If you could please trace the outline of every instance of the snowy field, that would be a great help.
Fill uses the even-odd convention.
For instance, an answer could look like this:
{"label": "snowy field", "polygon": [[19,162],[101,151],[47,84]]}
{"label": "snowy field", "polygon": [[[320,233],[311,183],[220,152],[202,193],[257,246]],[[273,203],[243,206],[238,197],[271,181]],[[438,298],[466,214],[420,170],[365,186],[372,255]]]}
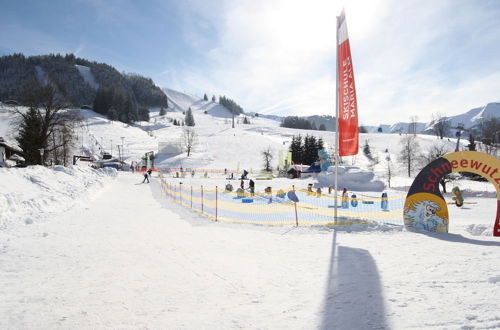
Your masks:
{"label": "snowy field", "polygon": [[[5,177],[39,176],[37,184],[47,188],[36,193],[45,197],[46,210],[40,211],[26,199],[25,208],[20,214],[9,213],[0,239],[0,329],[130,328],[205,329],[368,329],[381,328],[402,329],[415,328],[448,329],[471,328],[480,329],[500,327],[500,241],[496,238],[481,235],[494,219],[496,200],[492,198],[477,198],[466,208],[450,208],[451,222],[449,234],[414,233],[398,228],[380,226],[344,228],[339,230],[323,227],[306,228],[236,225],[213,222],[165,199],[160,190],[158,177],[153,176],[151,184],[141,184],[141,175],[122,172],[113,180],[115,172],[101,173],[91,170],[84,175],[87,182],[94,181],[97,188],[90,196],[72,185],[60,186],[57,174],[35,168],[0,171],[2,192],[6,190]],[[34,183],[20,180],[19,190],[29,191]],[[69,176],[82,178],[80,171],[68,170]]]}
{"label": "snowy field", "polygon": [[[465,190],[466,205],[460,209],[450,204],[450,234],[406,231],[402,226],[362,225],[332,228],[324,227],[271,227],[218,223],[178,205],[163,196],[156,172],[149,184],[142,184],[142,175],[123,172],[94,170],[85,166],[45,168],[35,167],[0,169],[0,325],[0,329],[290,329],[485,329],[500,328],[500,239],[491,236],[497,203],[495,189],[491,183],[462,180],[453,183]],[[151,122],[133,126],[108,121],[90,111],[82,111],[84,121],[79,133],[77,152],[99,153],[99,147],[116,154],[117,144],[123,144],[127,161],[138,160],[144,153],[158,148],[158,142],[179,139],[182,128],[171,125],[169,118],[183,119],[182,111],[191,106],[194,113],[199,143],[189,159],[185,153],[169,157],[158,157],[156,166],[210,169],[249,169],[254,177],[262,165],[260,152],[269,145],[274,152],[286,150],[293,135],[309,133],[333,141],[333,133],[280,128],[278,123],[264,118],[251,118],[251,125],[238,124],[232,131],[227,113],[217,105],[199,101],[195,97],[167,90],[177,110],[162,118],[153,110]],[[361,134],[361,144],[368,140],[374,154],[384,159],[387,150],[393,160],[400,150],[398,134]],[[382,164],[374,165],[360,153],[357,157],[344,160],[365,170],[374,169],[375,180],[386,181]],[[404,194],[412,182],[399,167],[391,181],[390,194]],[[199,175],[181,180],[186,184],[213,186],[226,184],[225,177],[214,175],[206,179]],[[275,179],[265,183],[277,188],[294,185],[304,189],[308,183],[321,184],[315,177],[301,180]],[[13,142],[12,118],[4,108],[0,108],[0,135]],[[437,141],[453,148],[457,141],[438,141],[434,136],[422,136],[418,138],[423,152]],[[262,190],[264,183],[257,182],[257,190]]]}

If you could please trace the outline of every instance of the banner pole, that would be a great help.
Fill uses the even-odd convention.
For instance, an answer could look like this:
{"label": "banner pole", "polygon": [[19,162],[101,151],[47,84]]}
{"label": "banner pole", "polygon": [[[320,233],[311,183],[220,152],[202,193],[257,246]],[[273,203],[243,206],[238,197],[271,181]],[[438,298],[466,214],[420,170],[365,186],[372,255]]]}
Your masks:
{"label": "banner pole", "polygon": [[338,46],[339,37],[338,39],[339,21],[339,16],[336,16],[336,94],[335,104],[336,110],[335,108],[336,114],[336,123],[335,146],[335,165],[334,188],[334,222],[336,225],[338,216],[337,212],[338,202],[337,198],[338,184],[338,174],[339,152],[339,92],[339,60],[338,58],[339,54],[338,50],[339,44]]}

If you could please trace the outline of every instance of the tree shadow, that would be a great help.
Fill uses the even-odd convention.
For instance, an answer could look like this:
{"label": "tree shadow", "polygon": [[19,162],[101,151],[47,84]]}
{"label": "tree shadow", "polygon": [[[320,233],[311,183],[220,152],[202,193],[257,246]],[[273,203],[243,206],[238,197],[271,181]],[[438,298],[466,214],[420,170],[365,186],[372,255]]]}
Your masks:
{"label": "tree shadow", "polygon": [[492,241],[480,240],[468,238],[458,234],[448,233],[435,232],[421,231],[414,229],[410,230],[408,227],[408,230],[415,233],[425,235],[434,238],[446,241],[453,242],[461,243],[478,245],[487,246],[500,246],[500,241]]}
{"label": "tree shadow", "polygon": [[334,232],[328,280],[323,312],[323,318],[320,329],[385,329],[390,328],[385,318],[385,308],[381,283],[376,264],[368,251],[363,249],[358,249],[341,246],[336,247],[336,233]]}

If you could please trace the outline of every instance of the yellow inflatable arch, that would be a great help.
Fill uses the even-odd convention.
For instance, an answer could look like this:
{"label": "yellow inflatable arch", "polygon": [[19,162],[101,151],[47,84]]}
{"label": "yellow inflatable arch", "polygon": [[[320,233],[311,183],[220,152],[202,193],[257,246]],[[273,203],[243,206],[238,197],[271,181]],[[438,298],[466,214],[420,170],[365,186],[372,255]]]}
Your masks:
{"label": "yellow inflatable arch", "polygon": [[439,181],[446,174],[454,172],[469,172],[480,175],[492,183],[495,187],[497,194],[497,209],[496,218],[494,223],[493,236],[500,236],[500,160],[490,155],[484,153],[472,151],[464,151],[447,154],[435,160],[426,166],[416,177],[406,197],[404,208],[404,218],[405,226],[415,228],[431,231],[442,232],[448,232],[448,226],[449,220],[447,204],[444,199],[439,189]]}

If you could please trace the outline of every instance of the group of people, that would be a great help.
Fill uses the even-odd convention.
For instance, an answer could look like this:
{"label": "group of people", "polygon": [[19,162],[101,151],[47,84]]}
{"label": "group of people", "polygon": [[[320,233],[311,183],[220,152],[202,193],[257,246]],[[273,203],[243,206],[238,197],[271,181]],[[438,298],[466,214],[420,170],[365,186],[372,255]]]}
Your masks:
{"label": "group of people", "polygon": [[[255,182],[251,179],[250,178],[248,188],[249,192],[253,195],[255,192]],[[245,190],[245,186],[244,179],[241,179],[240,184],[240,188],[244,190]]]}

